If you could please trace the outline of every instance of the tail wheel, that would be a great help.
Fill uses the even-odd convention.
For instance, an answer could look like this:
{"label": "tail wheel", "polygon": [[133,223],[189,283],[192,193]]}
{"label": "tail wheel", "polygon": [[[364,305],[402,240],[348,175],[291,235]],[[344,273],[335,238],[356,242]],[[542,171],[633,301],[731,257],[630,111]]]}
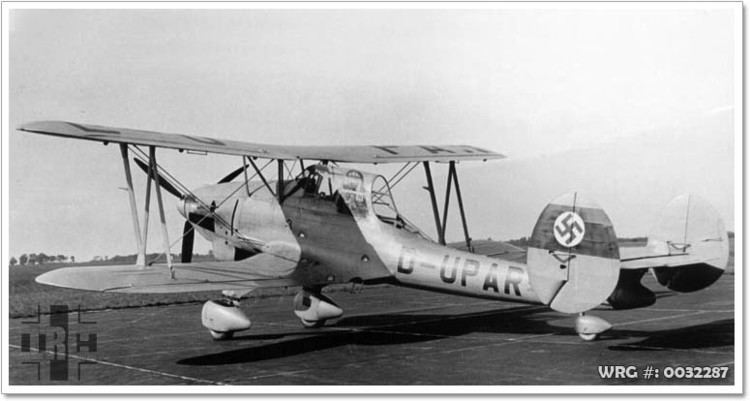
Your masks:
{"label": "tail wheel", "polygon": [[600,334],[610,329],[613,326],[608,322],[598,317],[581,313],[577,318],[575,324],[575,329],[581,339],[588,342],[596,340]]}

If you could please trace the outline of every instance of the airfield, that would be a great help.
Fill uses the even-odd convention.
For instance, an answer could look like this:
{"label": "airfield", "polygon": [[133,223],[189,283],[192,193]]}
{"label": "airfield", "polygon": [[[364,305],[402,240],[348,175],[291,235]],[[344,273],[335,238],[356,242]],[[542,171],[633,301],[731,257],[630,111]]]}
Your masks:
{"label": "airfield", "polygon": [[[473,385],[495,385],[730,384],[734,383],[734,274],[725,274],[712,287],[693,294],[677,294],[662,290],[649,274],[643,281],[657,292],[657,304],[644,309],[613,311],[604,305],[592,313],[609,321],[614,327],[595,342],[583,342],[573,330],[574,318],[538,306],[503,303],[387,286],[367,287],[358,292],[339,290],[328,293],[345,309],[345,315],[319,329],[303,329],[291,309],[293,294],[249,298],[242,306],[253,322],[253,327],[228,341],[214,342],[200,323],[201,301],[167,305],[129,307],[69,314],[69,378],[63,381],[49,380],[52,351],[39,352],[35,335],[49,322],[49,316],[41,316],[38,325],[31,316],[10,319],[10,385],[62,384],[67,385]],[[634,365],[640,372],[649,366],[659,369],[669,366],[728,366],[726,379],[670,379],[663,378],[602,379],[597,371],[600,365]],[[22,350],[22,334],[31,333],[31,349]],[[87,349],[85,341],[96,335],[96,350]]]}

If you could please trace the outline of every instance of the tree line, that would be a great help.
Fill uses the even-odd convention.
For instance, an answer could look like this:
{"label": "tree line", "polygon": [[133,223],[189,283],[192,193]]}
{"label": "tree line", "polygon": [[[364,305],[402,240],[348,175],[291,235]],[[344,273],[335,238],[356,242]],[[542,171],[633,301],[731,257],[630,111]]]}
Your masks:
{"label": "tree line", "polygon": [[75,256],[57,255],[47,255],[44,253],[32,253],[30,254],[23,254],[18,257],[19,258],[13,257],[10,260],[10,266],[19,265],[35,265],[49,263],[63,263],[67,262],[74,263],[75,261]]}

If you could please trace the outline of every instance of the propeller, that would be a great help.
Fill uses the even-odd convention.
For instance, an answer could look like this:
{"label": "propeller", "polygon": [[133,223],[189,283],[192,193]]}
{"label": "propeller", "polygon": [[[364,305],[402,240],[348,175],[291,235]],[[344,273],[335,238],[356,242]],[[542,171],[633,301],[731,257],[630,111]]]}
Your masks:
{"label": "propeller", "polygon": [[[190,263],[192,259],[193,248],[195,232],[193,225],[196,225],[209,231],[215,231],[215,219],[210,215],[204,215],[197,213],[187,213],[187,219],[184,224],[182,240],[181,261],[183,263]],[[191,202],[186,200],[185,202]]]}
{"label": "propeller", "polygon": [[233,171],[219,181],[218,182],[219,184],[224,183],[230,182],[250,166],[246,164],[239,168]]}
{"label": "propeller", "polygon": [[[214,231],[215,221],[213,217],[203,215],[195,213],[189,213],[186,209],[187,219],[184,224],[181,249],[181,263],[190,263],[192,259],[195,231],[193,228],[194,223],[205,229]],[[162,175],[157,172],[159,179],[159,183],[162,188],[171,194],[181,199],[185,202],[188,202],[188,197],[177,189]],[[250,165],[243,165],[243,166],[231,172],[217,183],[226,183],[231,181],[247,169]],[[134,160],[137,166],[147,174],[149,169],[148,164],[136,158]]]}
{"label": "propeller", "polygon": [[[195,231],[189,219],[185,221],[183,232],[181,248],[181,263],[190,263],[192,259],[193,248]],[[188,199],[185,195],[174,187],[170,182],[157,172],[159,176],[159,184],[164,190],[181,199]],[[137,166],[147,174],[149,169],[148,164],[136,158],[134,160]]]}
{"label": "propeller", "polygon": [[[185,194],[183,194],[178,190],[166,179],[160,174],[157,172],[158,177],[159,175],[159,183],[162,188],[171,194],[179,198],[183,198]],[[138,167],[148,174],[149,167],[146,163],[138,159],[134,159],[134,160]]]}
{"label": "propeller", "polygon": [[192,260],[193,247],[195,231],[192,225],[189,220],[186,220],[184,225],[183,232],[181,254],[181,263],[190,263]]}

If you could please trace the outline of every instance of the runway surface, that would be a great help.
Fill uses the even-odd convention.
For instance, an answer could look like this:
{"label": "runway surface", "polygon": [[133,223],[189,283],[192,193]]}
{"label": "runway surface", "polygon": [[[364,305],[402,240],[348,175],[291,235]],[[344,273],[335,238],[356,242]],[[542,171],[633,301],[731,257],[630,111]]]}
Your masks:
{"label": "runway surface", "polygon": [[[242,305],[254,326],[231,341],[214,342],[200,323],[201,304],[144,307],[69,314],[67,380],[50,381],[52,346],[57,342],[63,356],[63,331],[50,327],[50,316],[41,316],[38,325],[33,318],[10,319],[10,384],[206,385],[211,384],[276,385],[423,385],[680,384],[732,384],[734,380],[734,275],[725,275],[710,288],[693,294],[677,294],[662,290],[650,277],[646,281],[660,299],[650,308],[616,312],[604,307],[592,312],[615,326],[599,340],[585,343],[573,332],[574,317],[553,312],[544,307],[502,303],[386,286],[366,288],[360,293],[338,292],[330,294],[345,311],[345,316],[320,329],[303,329],[291,310],[293,295],[249,300]],[[642,371],[649,366],[662,370],[668,366],[728,366],[726,379],[689,379],[643,378]],[[602,379],[597,368],[602,365],[632,365],[638,367],[639,379]],[[45,352],[39,352],[38,334],[45,334]],[[96,350],[89,346],[90,334],[96,334]]]}

